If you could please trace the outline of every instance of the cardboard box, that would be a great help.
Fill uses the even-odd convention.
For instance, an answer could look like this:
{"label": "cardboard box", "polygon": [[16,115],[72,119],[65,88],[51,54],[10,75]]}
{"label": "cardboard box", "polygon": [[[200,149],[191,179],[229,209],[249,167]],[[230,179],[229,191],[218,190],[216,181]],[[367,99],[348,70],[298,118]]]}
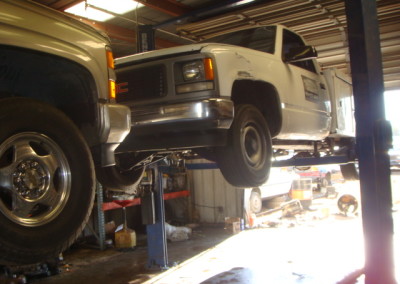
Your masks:
{"label": "cardboard box", "polygon": [[228,232],[234,234],[236,234],[240,232],[241,230],[241,218],[237,217],[225,217],[225,224],[224,229]]}
{"label": "cardboard box", "polygon": [[232,233],[235,234],[239,233],[241,231],[240,222],[240,221],[238,222],[233,222],[232,225]]}

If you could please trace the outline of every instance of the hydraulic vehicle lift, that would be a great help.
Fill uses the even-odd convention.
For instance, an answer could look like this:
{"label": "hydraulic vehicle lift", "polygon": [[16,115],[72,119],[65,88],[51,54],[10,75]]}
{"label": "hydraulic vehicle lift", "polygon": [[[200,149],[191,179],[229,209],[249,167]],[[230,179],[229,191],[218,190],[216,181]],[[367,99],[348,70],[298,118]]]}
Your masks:
{"label": "hydraulic vehicle lift", "polygon": [[[165,227],[165,214],[163,184],[162,185],[163,177],[163,173],[168,173],[168,167],[160,165],[157,163],[152,168],[154,172],[153,175],[155,177],[153,185],[153,192],[147,192],[148,196],[143,199],[142,211],[143,220],[147,226],[146,228],[147,232],[148,268],[161,269],[168,269],[168,260],[167,243]],[[143,214],[145,211],[148,214]]]}
{"label": "hydraulic vehicle lift", "polygon": [[105,249],[105,233],[104,222],[105,224],[104,212],[108,210],[123,208],[130,206],[141,205],[142,223],[146,225],[148,254],[148,268],[157,269],[168,269],[168,262],[167,243],[165,227],[165,213],[164,200],[189,196],[189,191],[185,190],[168,193],[164,193],[163,184],[163,174],[173,174],[177,172],[176,168],[166,165],[162,160],[147,168],[152,172],[151,176],[150,187],[145,190],[145,194],[140,198],[136,198],[132,200],[121,200],[103,203],[103,190],[101,184],[97,184],[97,193],[98,229],[98,233],[90,228],[92,232],[97,238],[99,242],[101,250]]}

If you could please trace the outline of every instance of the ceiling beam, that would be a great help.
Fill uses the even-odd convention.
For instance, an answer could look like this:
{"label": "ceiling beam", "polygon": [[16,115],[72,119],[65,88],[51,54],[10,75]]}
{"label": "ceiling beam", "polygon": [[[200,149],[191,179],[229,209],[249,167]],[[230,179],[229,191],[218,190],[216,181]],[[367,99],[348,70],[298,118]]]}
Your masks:
{"label": "ceiling beam", "polygon": [[[138,2],[155,10],[157,10],[172,16],[176,17],[192,11],[191,7],[183,4],[175,0],[135,0]],[[57,10],[64,10],[80,2],[85,0],[41,0],[43,1],[36,1],[44,4]]]}
{"label": "ceiling beam", "polygon": [[[136,45],[136,40],[137,36],[135,31],[111,24],[107,23],[103,23],[85,19],[81,18],[80,21],[84,22],[104,32],[111,38],[121,40],[131,44]],[[181,44],[163,39],[159,38],[156,38],[156,48],[164,48],[176,46],[181,45]]]}
{"label": "ceiling beam", "polygon": [[[83,22],[96,28],[106,33],[110,38],[124,41],[131,44],[136,45],[136,31],[128,29],[115,25],[107,23],[99,22],[82,18],[69,14],[69,15],[78,19]],[[176,16],[189,12],[191,8],[178,2],[175,0],[138,0],[138,2],[157,10]],[[66,8],[75,5],[83,0],[42,0],[41,2],[54,9],[62,11]],[[156,49],[176,46],[181,44],[171,41],[159,38],[156,38]],[[34,0],[38,2],[40,1],[36,0]]]}
{"label": "ceiling beam", "polygon": [[135,0],[138,2],[153,9],[160,11],[167,14],[175,17],[180,16],[186,13],[189,13],[192,9],[188,6],[181,3],[175,0]]}

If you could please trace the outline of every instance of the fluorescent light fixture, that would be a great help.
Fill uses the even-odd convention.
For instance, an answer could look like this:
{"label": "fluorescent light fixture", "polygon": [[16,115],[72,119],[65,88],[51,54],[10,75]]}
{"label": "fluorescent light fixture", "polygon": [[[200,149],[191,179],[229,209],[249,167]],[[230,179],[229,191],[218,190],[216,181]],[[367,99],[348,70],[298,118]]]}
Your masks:
{"label": "fluorescent light fixture", "polygon": [[[86,3],[95,7],[101,8],[102,10],[106,10],[118,14],[124,14],[135,9],[144,6],[133,0],[87,0]],[[65,12],[93,20],[100,21],[106,21],[114,17],[114,16],[110,14],[96,9],[91,7],[86,7],[85,1],[83,1],[65,10]]]}
{"label": "fluorescent light fixture", "polygon": [[241,0],[243,1],[239,1],[233,4],[234,6],[238,6],[250,3],[254,1],[255,0]]}

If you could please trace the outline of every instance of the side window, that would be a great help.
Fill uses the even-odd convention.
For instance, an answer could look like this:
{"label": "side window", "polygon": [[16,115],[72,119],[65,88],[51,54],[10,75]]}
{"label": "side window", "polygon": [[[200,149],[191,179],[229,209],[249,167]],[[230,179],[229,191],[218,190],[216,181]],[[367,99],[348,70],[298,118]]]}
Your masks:
{"label": "side window", "polygon": [[[289,52],[290,48],[302,46],[306,46],[305,45],[302,39],[297,35],[287,30],[283,30],[283,46],[282,55],[283,55]],[[316,73],[316,70],[314,64],[312,60],[304,60],[306,61],[302,61],[290,63],[291,64],[307,70]]]}

